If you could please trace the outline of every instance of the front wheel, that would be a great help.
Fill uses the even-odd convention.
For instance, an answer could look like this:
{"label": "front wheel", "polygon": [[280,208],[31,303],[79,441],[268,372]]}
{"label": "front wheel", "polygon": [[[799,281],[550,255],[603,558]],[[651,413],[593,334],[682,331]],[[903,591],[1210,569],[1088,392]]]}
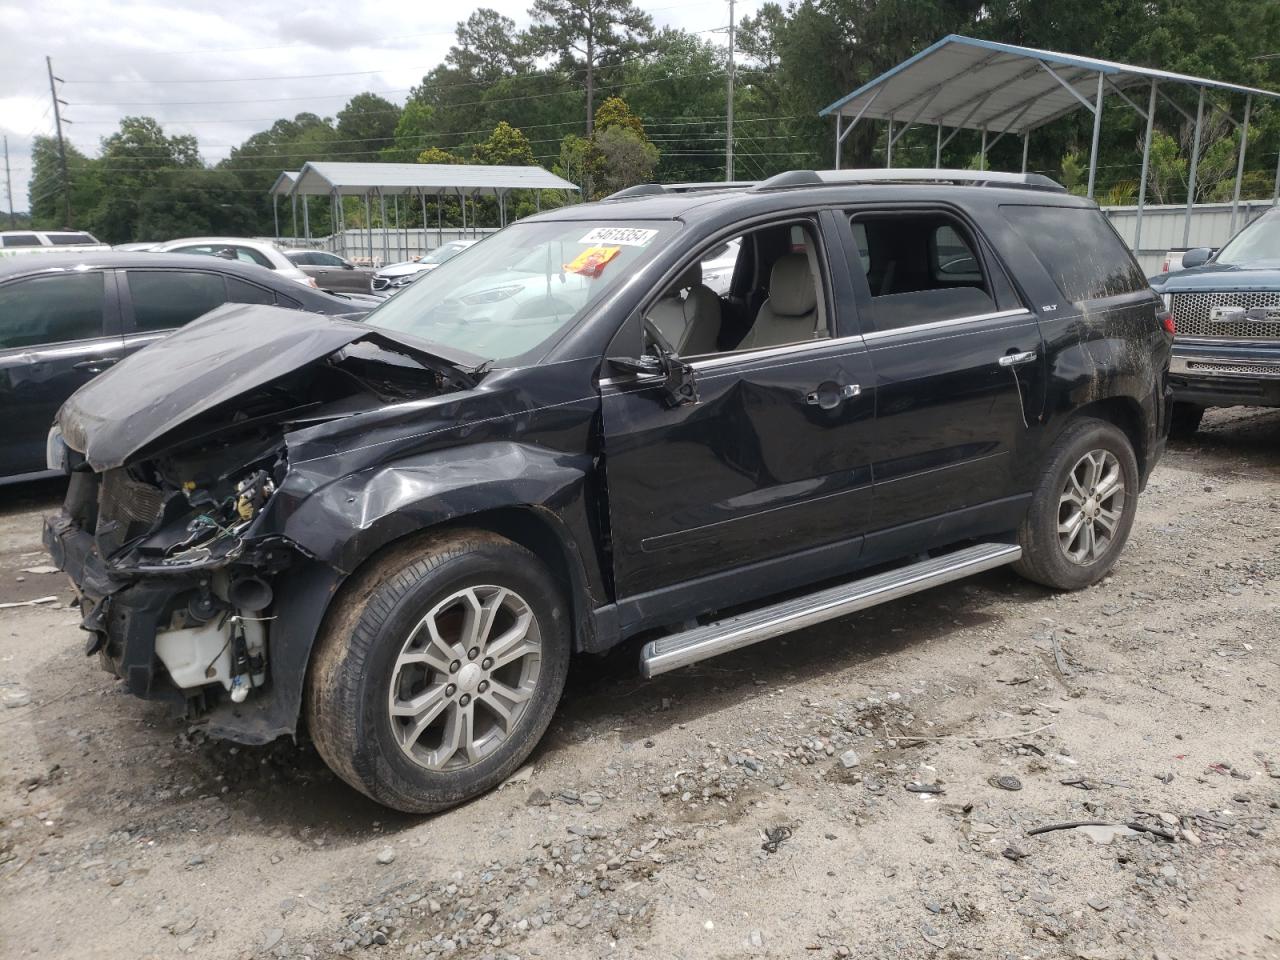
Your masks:
{"label": "front wheel", "polygon": [[1070,424],[1051,448],[1034,495],[1033,502],[1017,533],[1023,554],[1014,569],[1028,579],[1058,589],[1077,590],[1098,582],[1110,571],[1126,541],[1136,515],[1140,471],[1130,442],[1123,432],[1108,422],[1088,418]]}
{"label": "front wheel", "polygon": [[527,550],[499,536],[483,531],[456,531],[395,549],[375,560],[344,591],[318,640],[308,679],[307,717],[312,739],[325,762],[348,783],[384,805],[407,812],[433,812],[475,797],[503,781],[527,758],[547,728],[562,692],[568,665],[571,636],[563,598],[543,564]]}

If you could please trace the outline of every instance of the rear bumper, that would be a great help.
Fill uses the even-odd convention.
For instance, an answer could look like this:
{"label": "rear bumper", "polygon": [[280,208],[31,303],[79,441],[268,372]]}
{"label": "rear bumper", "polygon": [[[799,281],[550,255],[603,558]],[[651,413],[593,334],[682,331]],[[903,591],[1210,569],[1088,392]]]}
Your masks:
{"label": "rear bumper", "polygon": [[1245,405],[1264,406],[1280,406],[1280,343],[1175,342],[1169,377],[1176,401],[1205,407]]}

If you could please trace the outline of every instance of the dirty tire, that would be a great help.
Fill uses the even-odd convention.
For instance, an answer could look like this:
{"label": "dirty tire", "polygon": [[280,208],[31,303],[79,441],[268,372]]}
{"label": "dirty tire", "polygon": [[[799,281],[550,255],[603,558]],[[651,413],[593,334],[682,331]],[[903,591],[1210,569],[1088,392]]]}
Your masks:
{"label": "dirty tire", "polygon": [[1172,405],[1170,417],[1170,437],[1179,440],[1191,439],[1199,429],[1205,412],[1205,408],[1188,403],[1176,402]]}
{"label": "dirty tire", "polygon": [[[1018,530],[1018,542],[1024,552],[1013,568],[1025,578],[1055,589],[1078,590],[1097,583],[1109,572],[1123,549],[1135,518],[1139,492],[1139,471],[1131,443],[1123,431],[1109,422],[1088,418],[1074,421],[1067,426],[1049,451],[1029,509]],[[1078,563],[1068,559],[1059,541],[1058,523],[1061,497],[1070,472],[1085,454],[1099,450],[1111,453],[1118,461],[1123,478],[1125,494],[1121,516],[1107,549],[1091,563]]]}
{"label": "dirty tire", "polygon": [[[389,549],[357,571],[336,599],[316,642],[307,680],[305,710],[310,734],[324,762],[342,779],[384,806],[410,813],[433,813],[475,797],[503,782],[526,759],[545,732],[562,694],[572,644],[565,598],[544,565],[531,552],[496,534],[477,530],[459,530],[423,537]],[[534,615],[542,644],[541,666],[531,697],[513,728],[491,754],[461,769],[430,770],[406,756],[396,737],[388,708],[388,697],[398,658],[409,635],[430,609],[457,590],[487,583],[517,591]]]}

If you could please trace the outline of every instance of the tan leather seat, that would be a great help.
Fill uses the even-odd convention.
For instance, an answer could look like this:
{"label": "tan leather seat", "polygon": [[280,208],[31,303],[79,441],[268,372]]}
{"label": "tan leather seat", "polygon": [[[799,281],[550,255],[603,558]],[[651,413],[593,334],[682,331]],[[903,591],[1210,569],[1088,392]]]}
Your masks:
{"label": "tan leather seat", "polygon": [[721,318],[720,302],[715,293],[701,282],[701,264],[695,261],[650,309],[647,315],[681,356],[692,356],[716,352],[720,332]]}
{"label": "tan leather seat", "polygon": [[761,306],[753,324],[737,349],[757,349],[814,339],[817,334],[818,307],[815,280],[806,255],[801,253],[788,253],[779,258],[772,268],[768,299]]}

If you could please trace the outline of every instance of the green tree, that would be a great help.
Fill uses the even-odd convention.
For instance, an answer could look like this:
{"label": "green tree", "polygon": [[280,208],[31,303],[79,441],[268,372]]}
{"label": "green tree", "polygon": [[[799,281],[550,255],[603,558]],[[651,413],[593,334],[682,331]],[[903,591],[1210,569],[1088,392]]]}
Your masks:
{"label": "green tree", "polygon": [[481,83],[494,83],[501,79],[529,72],[533,67],[525,39],[519,31],[514,21],[490,8],[479,8],[455,28],[456,41],[444,61],[459,72]]}
{"label": "green tree", "polygon": [[195,235],[215,235],[244,236],[257,232],[256,213],[241,190],[239,178],[227,170],[202,170],[168,169],[158,175],[152,189],[143,195],[138,202],[135,236],[157,241]]}
{"label": "green tree", "polygon": [[586,129],[589,135],[594,129],[596,75],[599,69],[641,54],[646,48],[653,32],[652,18],[634,5],[633,0],[536,0],[528,12],[534,23],[528,34],[530,47],[540,55],[557,57],[560,68],[585,75]]}
{"label": "green tree", "polygon": [[158,122],[148,117],[124,117],[118,131],[103,139],[98,167],[101,190],[97,203],[88,214],[90,227],[99,238],[112,244],[137,239],[140,205],[150,192],[164,190],[160,183],[161,176],[168,170],[203,170],[196,139],[189,135],[167,136]]}
{"label": "green tree", "polygon": [[433,146],[421,151],[416,158],[416,162],[426,164],[460,164],[465,162],[463,159],[440,148]]}
{"label": "green tree", "polygon": [[520,130],[512,126],[504,120],[499,123],[487,139],[473,146],[473,157],[476,163],[490,165],[508,165],[531,166],[537,163],[528,140]]}
{"label": "green tree", "polygon": [[395,104],[374,93],[361,93],[351,98],[337,116],[337,137],[344,159],[354,161],[375,159],[379,152],[394,145],[401,111]]}

